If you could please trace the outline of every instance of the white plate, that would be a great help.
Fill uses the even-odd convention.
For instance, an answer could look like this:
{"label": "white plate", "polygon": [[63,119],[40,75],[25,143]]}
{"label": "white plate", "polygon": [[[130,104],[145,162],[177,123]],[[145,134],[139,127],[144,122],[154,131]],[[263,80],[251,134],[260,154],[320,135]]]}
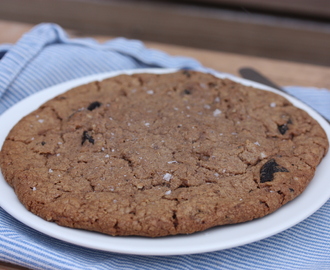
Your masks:
{"label": "white plate", "polygon": [[[150,255],[177,255],[207,252],[235,247],[263,239],[278,233],[300,222],[318,210],[330,197],[330,183],[329,179],[330,169],[330,154],[329,152],[318,167],[314,178],[304,192],[299,197],[282,207],[274,213],[259,219],[240,224],[216,227],[203,232],[193,234],[158,238],[130,237],[115,237],[87,231],[62,227],[42,219],[29,212],[18,200],[13,190],[5,181],[2,175],[0,175],[0,204],[2,208],[14,217],[25,224],[43,233],[58,239],[78,245],[90,248],[127,254]],[[5,112],[0,118],[0,144],[1,146],[11,128],[24,116],[34,110],[46,101],[63,92],[73,87],[93,81],[102,79],[124,73],[129,74],[141,72],[156,73],[162,73],[173,72],[173,70],[163,69],[147,69],[121,72],[115,72],[90,76],[57,85],[35,94],[18,103]],[[268,87],[249,81],[241,79],[228,75],[217,75],[221,77],[227,77],[243,84],[278,93],[284,96],[297,106],[305,110],[320,123],[330,139],[330,125],[314,111],[304,104],[297,100]]]}

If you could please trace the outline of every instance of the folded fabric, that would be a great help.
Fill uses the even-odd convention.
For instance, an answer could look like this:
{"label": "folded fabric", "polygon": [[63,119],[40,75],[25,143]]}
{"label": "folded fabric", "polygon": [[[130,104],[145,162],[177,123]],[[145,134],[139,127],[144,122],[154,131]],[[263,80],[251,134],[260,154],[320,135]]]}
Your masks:
{"label": "folded fabric", "polygon": [[[127,255],[95,250],[73,245],[50,237],[30,228],[16,220],[0,208],[0,260],[20,265],[33,269],[189,269],[330,269],[330,200],[324,206],[306,220],[283,232],[263,240],[239,247],[209,253],[177,256],[149,256]],[[73,79],[93,74],[117,70],[155,67],[170,68],[187,68],[208,71],[197,61],[191,58],[170,56],[162,52],[146,48],[140,41],[117,38],[101,44],[92,39],[70,39],[59,26],[52,24],[40,24],[25,35],[14,45],[0,45],[0,114],[23,98],[50,86]],[[310,89],[299,87],[285,87],[288,92],[309,104],[325,116],[330,119],[330,91]]]}

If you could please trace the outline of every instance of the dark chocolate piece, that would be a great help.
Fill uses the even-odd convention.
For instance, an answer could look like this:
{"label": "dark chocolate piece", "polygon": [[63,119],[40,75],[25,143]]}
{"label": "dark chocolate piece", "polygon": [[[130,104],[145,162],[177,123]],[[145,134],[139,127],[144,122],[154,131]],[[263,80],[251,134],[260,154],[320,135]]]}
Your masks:
{"label": "dark chocolate piece", "polygon": [[187,70],[183,70],[182,73],[188,77],[186,78],[190,78],[191,77],[191,73]]}
{"label": "dark chocolate piece", "polygon": [[101,106],[102,104],[100,102],[96,101],[94,102],[93,102],[86,108],[91,111]]}
{"label": "dark chocolate piece", "polygon": [[288,129],[289,129],[287,124],[282,124],[284,125],[278,125],[278,129],[281,134],[284,135]]}
{"label": "dark chocolate piece", "polygon": [[83,145],[86,140],[91,143],[94,144],[94,140],[92,136],[88,134],[88,131],[84,131],[82,137],[82,141],[81,145]]}
{"label": "dark chocolate piece", "polygon": [[186,89],[182,92],[187,95],[191,95],[192,94],[191,90]]}
{"label": "dark chocolate piece", "polygon": [[269,182],[274,180],[274,173],[279,172],[289,172],[287,169],[279,165],[275,160],[276,159],[271,159],[265,163],[261,168],[260,173],[260,182],[262,183]]}

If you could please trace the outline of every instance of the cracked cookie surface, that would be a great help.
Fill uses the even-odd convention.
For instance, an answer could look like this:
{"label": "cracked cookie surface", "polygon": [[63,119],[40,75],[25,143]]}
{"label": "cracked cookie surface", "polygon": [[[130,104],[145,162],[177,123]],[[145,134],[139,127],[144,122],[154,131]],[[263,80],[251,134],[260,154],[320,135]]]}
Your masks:
{"label": "cracked cookie surface", "polygon": [[329,148],[325,133],[318,123],[305,112],[295,107],[283,97],[270,92],[259,90],[207,74],[189,71],[181,71],[175,73],[158,75],[148,74],[122,75],[75,88],[49,101],[20,121],[10,132],[4,144],[0,155],[2,172],[6,180],[14,189],[18,197],[28,210],[45,219],[65,226],[101,232],[112,235],[136,235],[153,237],[191,233],[219,225],[239,223],[262,217],[274,211],[303,192],[314,175],[315,169]]}

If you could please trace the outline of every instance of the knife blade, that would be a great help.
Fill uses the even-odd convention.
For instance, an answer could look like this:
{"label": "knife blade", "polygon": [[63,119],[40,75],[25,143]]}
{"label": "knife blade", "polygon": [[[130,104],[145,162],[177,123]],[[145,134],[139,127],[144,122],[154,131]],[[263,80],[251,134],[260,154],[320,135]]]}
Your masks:
{"label": "knife blade", "polygon": [[284,90],[279,86],[275,83],[266,77],[256,70],[252,68],[248,67],[243,67],[245,68],[240,68],[239,71],[240,75],[244,78],[247,79],[263,84],[284,92]]}

